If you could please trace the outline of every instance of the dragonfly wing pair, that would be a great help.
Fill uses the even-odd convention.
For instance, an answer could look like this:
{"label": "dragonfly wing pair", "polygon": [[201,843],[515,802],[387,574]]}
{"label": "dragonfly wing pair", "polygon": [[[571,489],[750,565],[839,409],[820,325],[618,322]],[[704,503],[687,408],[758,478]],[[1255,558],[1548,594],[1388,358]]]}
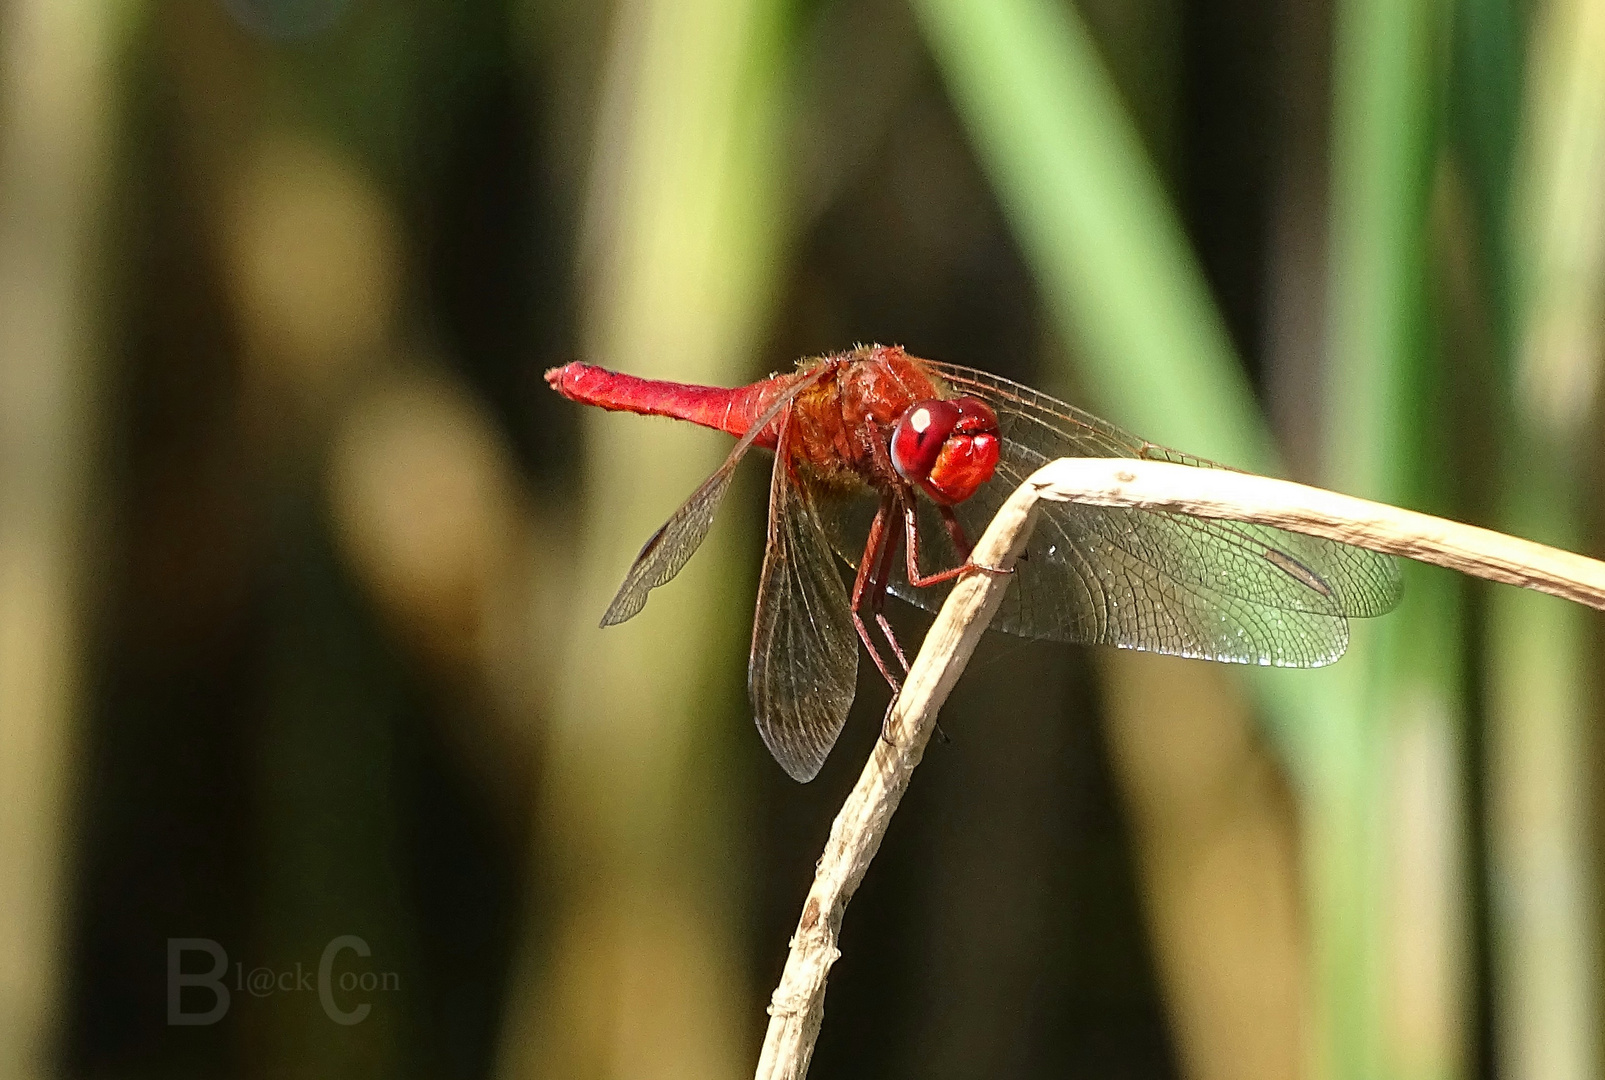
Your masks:
{"label": "dragonfly wing pair", "polygon": [[757,603],[749,666],[749,693],[757,726],[772,755],[792,778],[806,783],[818,773],[842,729],[855,695],[859,645],[848,598],[819,508],[809,487],[797,483],[789,445],[791,426],[783,420],[771,478],[767,544]]}
{"label": "dragonfly wing pair", "polygon": [[749,692],[761,737],[787,773],[802,782],[815,777],[844,725],[855,691],[859,648],[847,597],[818,509],[808,488],[797,483],[790,459],[792,401],[825,373],[819,368],[787,387],[753,424],[720,466],[644,545],[603,618],[603,627],[624,622],[642,610],[650,591],[675,577],[706,537],[739,462],[766,428],[778,421],[779,431],[771,481],[767,547],[756,611],[749,668]]}
{"label": "dragonfly wing pair", "polygon": [[[1395,560],[1371,551],[1267,527],[1166,513],[1070,504],[1042,504],[1042,515],[992,627],[1022,636],[1119,647],[1220,661],[1291,667],[1317,667],[1334,661],[1347,649],[1349,619],[1390,611],[1400,596]],[[1202,467],[1214,465],[1140,440],[1074,407],[1005,379],[958,366],[926,362],[955,391],[984,399],[998,414],[1003,453],[993,479],[955,510],[973,542],[1005,499],[1039,467],[1059,457],[1124,457],[1160,459]],[[891,585],[892,593],[934,612],[948,589],[915,589],[900,575]],[[956,559],[931,508],[920,530],[936,561]]]}

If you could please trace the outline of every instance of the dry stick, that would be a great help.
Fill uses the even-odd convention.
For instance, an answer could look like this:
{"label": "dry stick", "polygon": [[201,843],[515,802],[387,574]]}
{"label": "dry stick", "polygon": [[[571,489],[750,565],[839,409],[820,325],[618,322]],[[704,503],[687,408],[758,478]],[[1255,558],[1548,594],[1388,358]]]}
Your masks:
{"label": "dry stick", "polygon": [[[761,1080],[800,1080],[805,1075],[823,1015],[823,1003],[827,972],[839,955],[836,944],[844,910],[876,852],[933,730],[935,718],[1004,596],[1008,576],[978,573],[959,580],[926,636],[871,758],[834,822],[802,914],[781,979],[768,1008],[771,1018],[756,1075]],[[1027,540],[1038,494],[1027,486],[1017,490],[1003,505],[975,548],[972,558],[981,565],[1010,567]]]}
{"label": "dry stick", "polygon": [[[1416,559],[1605,609],[1605,563],[1488,530],[1277,479],[1166,462],[1126,459],[1059,459],[1036,471],[1003,505],[976,547],[973,558],[982,565],[1011,566],[1027,541],[1038,500],[1187,513],[1194,516],[1265,524]],[[771,1018],[756,1075],[759,1080],[801,1080],[805,1075],[822,1019],[826,974],[839,955],[836,942],[844,910],[878,848],[932,731],[936,715],[962,671],[1003,596],[1009,577],[977,573],[959,581],[924,640],[886,730],[833,825],[769,1010]]]}
{"label": "dry stick", "polygon": [[1605,563],[1493,531],[1291,482],[1227,470],[1205,469],[1165,462],[1122,459],[1059,459],[1041,468],[1025,483],[1043,499],[1112,507],[1129,507],[1264,524],[1431,563],[1487,579],[1537,590],[1599,609],[1605,609]]}

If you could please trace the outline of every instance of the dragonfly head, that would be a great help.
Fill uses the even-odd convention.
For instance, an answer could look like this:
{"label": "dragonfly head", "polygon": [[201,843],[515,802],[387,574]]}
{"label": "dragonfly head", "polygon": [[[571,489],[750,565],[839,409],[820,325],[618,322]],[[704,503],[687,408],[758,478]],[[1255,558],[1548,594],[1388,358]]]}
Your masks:
{"label": "dragonfly head", "polygon": [[890,449],[893,464],[900,475],[942,505],[953,505],[965,501],[992,476],[1000,455],[999,425],[994,411],[979,399],[967,396],[943,400],[935,399],[920,401],[909,407],[898,421],[891,436]]}

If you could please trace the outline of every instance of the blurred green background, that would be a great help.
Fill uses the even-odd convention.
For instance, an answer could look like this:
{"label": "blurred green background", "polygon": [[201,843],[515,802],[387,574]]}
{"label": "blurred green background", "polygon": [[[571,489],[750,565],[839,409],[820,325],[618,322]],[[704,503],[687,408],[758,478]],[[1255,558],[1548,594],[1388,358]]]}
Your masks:
{"label": "blurred green background", "polygon": [[[1599,553],[1597,394],[1605,315],[1605,0],[551,0],[10,0],[0,7],[0,988],[0,1076],[740,1077],[754,1067],[768,1000],[829,822],[875,739],[886,693],[867,664],[849,729],[817,782],[796,786],[768,759],[746,713],[743,670],[762,538],[765,470],[748,465],[707,546],[638,619],[604,634],[595,622],[639,544],[726,453],[727,438],[663,421],[588,413],[544,388],[543,369],[578,358],[646,375],[734,384],[864,340],[1017,377],[1186,451]],[[1349,657],[1324,672],[1264,672],[991,638],[976,656],[845,925],[812,1074],[820,1077],[1589,1078],[1601,1077],[1599,619],[1557,601],[1411,566],[1401,610],[1358,631]],[[229,1008],[214,1024],[171,1024],[173,938],[208,938],[225,952]],[[364,940],[336,970],[394,977],[335,995],[366,1019],[336,1024],[306,981],[246,986],[254,972],[311,974],[337,936]],[[215,992],[197,986],[177,1006],[204,1014]]]}

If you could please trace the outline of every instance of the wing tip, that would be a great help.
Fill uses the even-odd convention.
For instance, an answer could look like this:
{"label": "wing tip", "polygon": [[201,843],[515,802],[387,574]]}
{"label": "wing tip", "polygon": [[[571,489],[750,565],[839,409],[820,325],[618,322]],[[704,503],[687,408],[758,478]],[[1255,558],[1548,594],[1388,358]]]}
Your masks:
{"label": "wing tip", "polygon": [[622,591],[613,600],[601,618],[599,629],[621,624],[632,618],[644,608],[644,598],[626,594]]}
{"label": "wing tip", "polygon": [[761,714],[755,711],[754,722],[765,745],[774,760],[790,778],[799,783],[807,783],[815,779],[822,769],[836,740],[834,736],[824,745],[797,745],[788,740],[782,741],[772,726],[761,718]]}
{"label": "wing tip", "polygon": [[825,759],[821,758],[815,762],[811,763],[800,761],[789,761],[782,759],[777,756],[776,760],[791,779],[799,783],[807,783],[815,779],[822,769]]}

